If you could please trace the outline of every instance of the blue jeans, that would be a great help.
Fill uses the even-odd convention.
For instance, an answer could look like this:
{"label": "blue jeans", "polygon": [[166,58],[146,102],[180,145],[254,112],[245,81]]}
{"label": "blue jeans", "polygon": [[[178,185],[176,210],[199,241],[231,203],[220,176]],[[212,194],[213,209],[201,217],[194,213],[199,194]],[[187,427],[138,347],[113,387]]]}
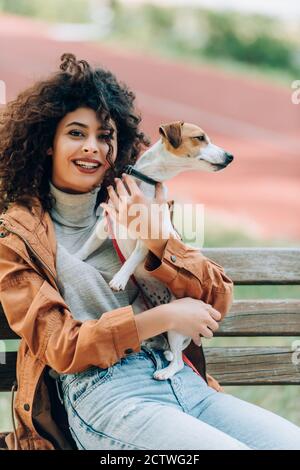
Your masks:
{"label": "blue jeans", "polygon": [[128,356],[107,369],[102,369],[94,366],[81,373],[61,375],[59,379],[64,403],[68,416],[70,430],[79,449],[108,450],[129,450],[141,449],[145,450],[174,449],[180,450],[231,449],[300,449],[300,428],[283,418],[259,407],[224,393],[215,391],[187,365],[170,379],[163,381],[153,380],[153,374],[156,370],[167,366],[168,362],[161,351],[142,346],[141,351]]}

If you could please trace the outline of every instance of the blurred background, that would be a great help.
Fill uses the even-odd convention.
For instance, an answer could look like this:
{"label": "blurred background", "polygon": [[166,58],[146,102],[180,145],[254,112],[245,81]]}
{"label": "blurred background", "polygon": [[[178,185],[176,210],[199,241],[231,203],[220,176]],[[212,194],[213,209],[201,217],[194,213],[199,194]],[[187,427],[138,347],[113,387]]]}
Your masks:
{"label": "blurred background", "polygon": [[[300,106],[292,102],[293,82],[300,79],[300,3],[296,0],[259,2],[255,0],[85,0],[0,0],[0,82],[5,84],[6,102],[15,97],[24,87],[58,69],[61,53],[74,52],[77,57],[111,70],[135,91],[137,98],[137,107],[142,116],[142,127],[154,143],[158,138],[158,128],[162,123],[177,120],[197,123],[208,133],[213,142],[234,154],[236,160],[226,169],[216,174],[186,172],[168,183],[169,197],[178,202],[202,203],[205,208],[204,247],[252,246],[300,246],[300,138]],[[227,392],[273,411],[300,425],[300,397],[299,386],[226,387]],[[237,286],[234,298],[300,298],[299,286],[261,286],[257,287]],[[218,338],[208,341],[211,346],[245,346],[265,345],[290,346],[295,338]],[[9,394],[0,394],[0,431],[11,429],[9,410]],[[14,350],[18,343],[10,341],[7,345],[8,350]]]}

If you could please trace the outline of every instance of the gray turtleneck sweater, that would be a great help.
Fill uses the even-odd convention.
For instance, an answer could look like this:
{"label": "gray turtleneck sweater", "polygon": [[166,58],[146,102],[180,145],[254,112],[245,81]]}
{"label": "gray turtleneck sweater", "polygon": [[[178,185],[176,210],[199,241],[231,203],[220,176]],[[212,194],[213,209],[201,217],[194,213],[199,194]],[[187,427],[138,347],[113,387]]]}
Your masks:
{"label": "gray turtleneck sweater", "polygon": [[72,194],[61,191],[50,182],[51,193],[56,199],[56,203],[50,213],[55,228],[57,243],[56,267],[58,278],[58,285],[62,296],[68,305],[73,316],[80,321],[91,319],[99,319],[102,313],[124,306],[131,305],[135,314],[146,309],[138,288],[130,278],[125,291],[116,292],[112,291],[108,284],[112,277],[121,268],[121,263],[112,243],[112,239],[108,238],[101,246],[84,261],[79,260],[73,255],[85,242],[89,237],[99,217],[101,218],[103,211],[102,207],[95,208],[98,189],[84,194]]}

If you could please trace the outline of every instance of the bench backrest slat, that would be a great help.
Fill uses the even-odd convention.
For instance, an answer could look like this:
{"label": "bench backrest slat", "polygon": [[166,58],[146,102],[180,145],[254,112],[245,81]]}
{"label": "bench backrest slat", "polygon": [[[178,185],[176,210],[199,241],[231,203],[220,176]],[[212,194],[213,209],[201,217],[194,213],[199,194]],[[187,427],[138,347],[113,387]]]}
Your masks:
{"label": "bench backrest slat", "polygon": [[220,381],[224,385],[300,385],[300,361],[298,364],[293,359],[293,351],[287,348],[281,347],[237,347],[231,348],[209,348],[205,350],[205,354],[207,361],[207,367],[210,373]]}
{"label": "bench backrest slat", "polygon": [[279,300],[260,299],[258,300],[238,300],[234,301],[230,311],[221,323],[220,327],[214,336],[300,336],[300,300],[295,299]]}
{"label": "bench backrest slat", "polygon": [[201,250],[204,255],[213,260],[225,268],[225,271],[234,282],[241,285],[248,284],[252,285],[269,284],[288,285],[300,284],[300,248],[213,248],[211,249],[205,249]]}

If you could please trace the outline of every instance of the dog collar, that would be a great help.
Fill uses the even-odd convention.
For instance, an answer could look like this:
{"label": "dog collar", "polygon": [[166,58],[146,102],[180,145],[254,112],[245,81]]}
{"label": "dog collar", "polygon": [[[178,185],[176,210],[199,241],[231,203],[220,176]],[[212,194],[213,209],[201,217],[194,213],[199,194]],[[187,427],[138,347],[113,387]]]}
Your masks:
{"label": "dog collar", "polygon": [[126,165],[124,168],[123,172],[127,174],[131,175],[147,183],[155,186],[155,185],[159,182],[138,171],[134,169],[132,165]]}

